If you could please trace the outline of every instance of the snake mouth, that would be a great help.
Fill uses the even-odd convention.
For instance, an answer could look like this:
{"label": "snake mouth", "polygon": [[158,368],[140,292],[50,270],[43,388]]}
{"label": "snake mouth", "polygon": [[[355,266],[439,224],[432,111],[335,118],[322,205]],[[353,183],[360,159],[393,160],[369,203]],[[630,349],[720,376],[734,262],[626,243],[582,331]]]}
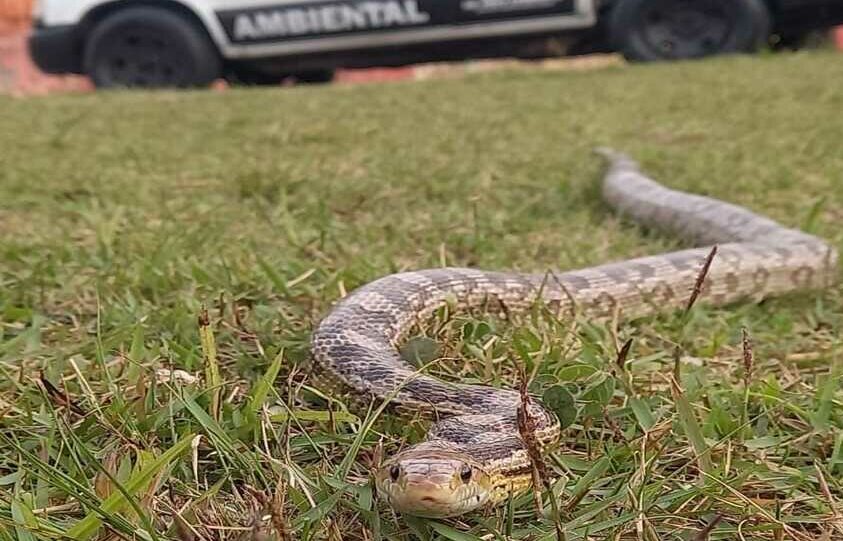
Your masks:
{"label": "snake mouth", "polygon": [[438,479],[434,480],[409,476],[396,483],[390,483],[385,488],[385,492],[392,507],[402,513],[418,516],[434,518],[441,518],[462,512],[464,508],[460,501],[459,490],[454,490],[449,480]]}
{"label": "snake mouth", "polygon": [[464,497],[456,491],[437,491],[437,495],[427,494],[421,494],[411,486],[402,490],[388,491],[387,495],[390,505],[397,511],[404,514],[428,518],[446,518],[464,514],[479,508],[485,502],[485,498],[479,498],[475,495]]}

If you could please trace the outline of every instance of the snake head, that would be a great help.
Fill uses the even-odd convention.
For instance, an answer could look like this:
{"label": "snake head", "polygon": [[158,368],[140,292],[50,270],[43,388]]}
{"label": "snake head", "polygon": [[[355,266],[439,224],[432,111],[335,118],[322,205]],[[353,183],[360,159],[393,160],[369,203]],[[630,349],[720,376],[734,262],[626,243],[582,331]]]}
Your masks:
{"label": "snake head", "polygon": [[398,512],[419,517],[442,518],[460,515],[477,509],[485,505],[491,497],[491,478],[470,457],[454,452],[435,450],[415,450],[411,449],[388,460],[375,474],[378,492],[386,497],[390,505]]}

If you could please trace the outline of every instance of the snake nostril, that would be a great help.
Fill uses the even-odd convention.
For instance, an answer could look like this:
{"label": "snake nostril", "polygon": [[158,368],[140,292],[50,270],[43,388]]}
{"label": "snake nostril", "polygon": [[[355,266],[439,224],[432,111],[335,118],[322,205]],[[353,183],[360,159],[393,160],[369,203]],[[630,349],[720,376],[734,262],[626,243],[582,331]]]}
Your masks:
{"label": "snake nostril", "polygon": [[393,464],[390,468],[389,470],[389,474],[392,481],[395,482],[397,481],[400,475],[401,471],[400,467],[398,464]]}

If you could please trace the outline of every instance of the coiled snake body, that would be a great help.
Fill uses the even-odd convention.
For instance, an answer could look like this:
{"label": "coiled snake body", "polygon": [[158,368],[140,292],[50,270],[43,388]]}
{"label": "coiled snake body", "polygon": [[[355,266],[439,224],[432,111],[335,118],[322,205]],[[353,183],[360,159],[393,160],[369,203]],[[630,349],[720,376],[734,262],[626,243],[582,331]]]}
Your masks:
{"label": "coiled snake body", "polygon": [[[711,244],[719,245],[700,297],[706,303],[717,305],[797,291],[827,287],[837,279],[837,253],[820,238],[792,229],[739,207],[718,200],[667,189],[642,174],[634,162],[620,153],[602,150],[610,164],[602,185],[605,200],[623,215],[645,225],[669,231],[701,247],[566,272],[530,274],[486,271],[464,268],[446,268],[398,273],[375,280],[343,298],[318,326],[312,337],[312,353],[318,378],[334,392],[347,394],[367,404],[372,400],[390,400],[394,412],[425,415],[436,420],[426,440],[391,457],[376,474],[378,489],[398,512],[431,517],[453,516],[500,502],[530,486],[530,462],[516,426],[516,414],[521,398],[516,391],[477,385],[447,383],[422,373],[401,358],[397,346],[415,324],[428,318],[445,303],[464,309],[488,308],[505,315],[523,311],[540,301],[558,310],[576,310],[588,317],[617,313],[626,319],[678,308],[685,304]],[[539,443],[550,445],[559,437],[557,418],[532,400],[531,412]]]}

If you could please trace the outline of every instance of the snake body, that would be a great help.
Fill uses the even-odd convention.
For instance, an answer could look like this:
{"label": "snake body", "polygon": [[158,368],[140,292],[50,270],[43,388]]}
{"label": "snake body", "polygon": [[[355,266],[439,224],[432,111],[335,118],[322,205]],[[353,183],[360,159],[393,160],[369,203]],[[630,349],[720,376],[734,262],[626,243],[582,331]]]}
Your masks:
{"label": "snake body", "polygon": [[[388,399],[393,412],[427,416],[435,421],[426,439],[388,459],[375,475],[378,489],[398,512],[431,517],[452,516],[497,503],[530,487],[530,461],[516,426],[516,413],[522,399],[516,391],[480,385],[447,383],[423,373],[402,359],[398,347],[413,327],[431,316],[444,304],[463,310],[481,309],[505,315],[523,312],[540,302],[557,311],[573,310],[587,317],[639,317],[682,307],[687,301],[702,264],[715,243],[718,247],[699,298],[712,306],[829,286],[837,277],[837,252],[823,240],[720,200],[671,190],[646,177],[629,157],[609,150],[601,151],[610,163],[602,185],[604,200],[620,214],[646,226],[671,232],[699,247],[571,271],[548,273],[495,272],[466,268],[444,268],[396,273],[366,284],[339,301],[312,334],[312,354],[318,379],[330,391],[351,396],[363,405]],[[552,445],[560,436],[557,418],[533,400],[529,411],[541,446]]]}

